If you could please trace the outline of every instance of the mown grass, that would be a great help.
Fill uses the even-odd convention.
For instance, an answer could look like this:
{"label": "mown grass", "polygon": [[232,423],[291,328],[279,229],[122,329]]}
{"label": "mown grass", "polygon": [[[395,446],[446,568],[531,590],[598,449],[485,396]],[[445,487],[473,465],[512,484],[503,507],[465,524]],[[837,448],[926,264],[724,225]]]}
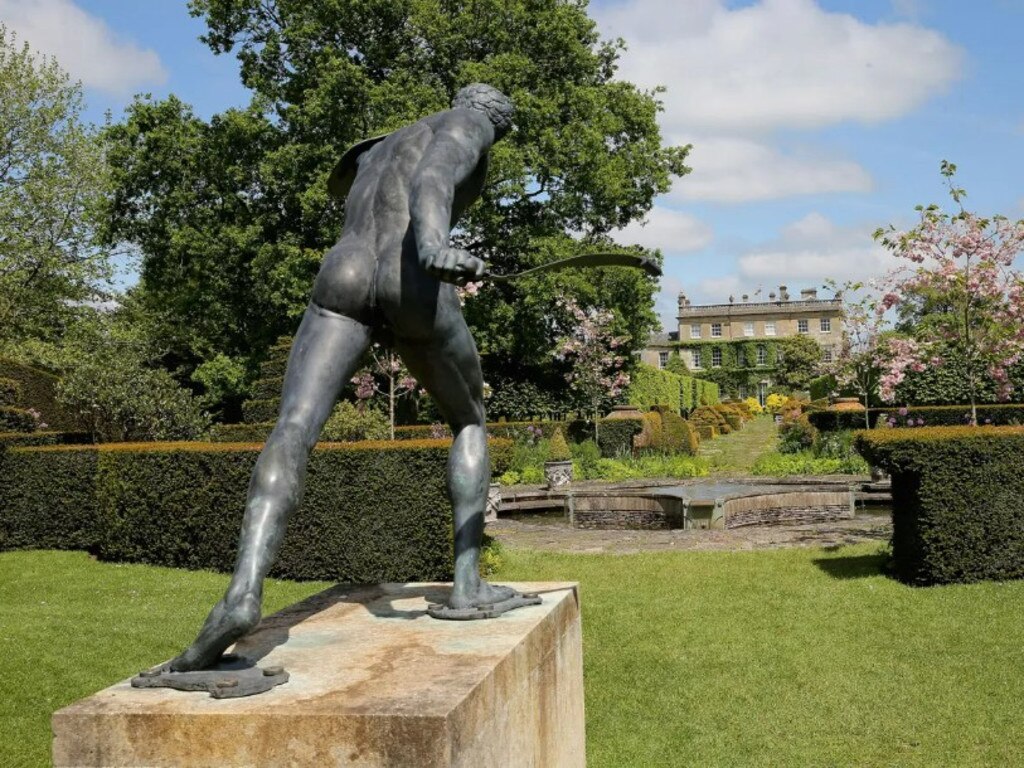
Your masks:
{"label": "mown grass", "polygon": [[699,455],[709,463],[711,475],[726,475],[749,474],[752,466],[759,456],[774,449],[778,442],[777,428],[771,416],[763,415],[746,422],[740,430],[709,440],[701,441]]}
{"label": "mown grass", "polygon": [[955,766],[1021,765],[1024,757],[1024,583],[996,583],[923,589],[906,587],[883,575],[884,557],[874,543],[838,550],[802,549],[750,552],[699,552],[628,555],[576,555],[507,551],[499,576],[509,579],[572,579],[580,581],[584,628],[588,765],[610,768],[629,766]]}
{"label": "mown grass", "polygon": [[[82,552],[37,552],[0,553],[0,767],[50,765],[50,714],[57,709],[175,655],[192,639],[208,610],[223,593],[228,579],[226,575],[135,565],[99,564]],[[327,586],[322,583],[295,583],[268,580],[265,596],[266,611],[275,611]]]}
{"label": "mown grass", "polygon": [[[1024,753],[1024,582],[914,589],[887,578],[877,544],[836,550],[796,549],[774,551],[657,553],[634,555],[573,555],[504,550],[498,579],[579,580],[584,619],[588,763],[593,766],[973,766],[1022,764]],[[51,711],[175,653],[187,641],[226,583],[223,576],[146,567],[99,564],[78,553],[33,552],[0,554],[0,718],[0,766],[45,765],[49,754]],[[272,610],[320,589],[323,584],[268,584],[267,609]]]}

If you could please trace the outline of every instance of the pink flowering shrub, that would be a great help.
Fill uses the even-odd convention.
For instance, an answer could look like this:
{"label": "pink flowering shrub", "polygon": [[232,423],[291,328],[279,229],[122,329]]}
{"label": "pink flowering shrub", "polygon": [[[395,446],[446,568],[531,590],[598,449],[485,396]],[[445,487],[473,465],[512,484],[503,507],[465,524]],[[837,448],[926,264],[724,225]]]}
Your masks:
{"label": "pink flowering shrub", "polygon": [[[398,399],[415,393],[419,385],[405,368],[397,354],[392,350],[383,348],[377,343],[370,348],[371,365],[358,371],[351,379],[360,408],[365,408],[375,396],[381,395],[386,398],[388,406],[391,439],[394,440],[395,414],[395,406]],[[384,387],[378,383],[379,378],[384,380]]]}
{"label": "pink flowering shrub", "polygon": [[624,347],[627,337],[614,335],[613,328],[615,318],[612,311],[599,308],[583,309],[571,297],[559,301],[558,305],[567,319],[567,330],[558,341],[554,353],[555,359],[571,364],[565,376],[570,389],[590,412],[597,413],[605,402],[613,400],[619,396],[629,384],[630,378],[622,369],[626,362],[626,357],[617,351]]}
{"label": "pink flowering shrub", "polygon": [[926,367],[944,365],[941,349],[952,350],[965,361],[967,391],[971,392],[972,422],[977,423],[976,404],[978,388],[987,379],[995,383],[997,398],[1007,401],[1014,390],[1008,370],[1024,357],[1024,275],[1013,266],[1016,258],[1024,249],[1024,220],[1014,222],[1002,216],[982,217],[963,208],[964,191],[951,183],[956,167],[944,161],[941,169],[958,212],[948,214],[936,206],[918,207],[920,219],[916,227],[902,233],[893,227],[878,230],[874,236],[905,264],[888,275],[886,288],[876,310],[878,318],[907,301],[919,300],[944,309],[928,314],[928,323],[920,323],[914,330],[914,338],[890,338],[878,346],[877,360],[881,368],[878,393],[883,400],[893,401],[897,387],[910,371],[922,372]]}

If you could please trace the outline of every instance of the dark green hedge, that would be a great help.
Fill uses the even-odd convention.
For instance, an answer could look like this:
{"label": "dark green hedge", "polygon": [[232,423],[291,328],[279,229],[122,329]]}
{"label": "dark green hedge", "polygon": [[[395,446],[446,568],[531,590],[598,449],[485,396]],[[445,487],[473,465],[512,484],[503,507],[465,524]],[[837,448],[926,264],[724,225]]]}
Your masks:
{"label": "dark green hedge", "polygon": [[[913,406],[902,408],[898,406],[869,409],[868,415],[872,429],[877,425],[882,416],[894,418],[897,426],[918,426],[918,420],[923,420],[923,426],[961,426],[969,423],[971,410],[969,405],[946,405],[942,406]],[[1024,405],[1020,404],[977,405],[979,425],[1005,426],[1024,425]],[[865,428],[863,412],[820,411],[807,414],[811,422],[819,431],[832,431]]]}
{"label": "dark green hedge", "polygon": [[257,380],[253,386],[252,398],[257,400],[264,399],[279,399],[282,393],[284,376],[274,376]]}
{"label": "dark green hedge", "polygon": [[93,552],[97,543],[98,510],[96,488],[98,450],[95,446],[79,447],[63,450],[47,448],[9,448],[0,445],[0,550],[27,548],[52,549],[85,549]]}
{"label": "dark green hedge", "polygon": [[[857,430],[866,428],[864,411],[834,411],[824,410],[822,411],[808,411],[807,415],[810,422],[818,431],[829,432],[836,431]],[[879,412],[868,412],[872,428],[878,420]]]}
{"label": "dark green hedge", "polygon": [[[150,443],[73,447],[16,448],[4,450],[0,463],[0,549],[31,548],[87,549],[108,560],[138,562],[177,567],[230,570],[233,565],[248,482],[261,445],[251,444]],[[448,579],[451,575],[451,511],[445,488],[448,441],[329,444],[319,446],[311,455],[304,502],[292,519],[273,574],[279,577],[367,582]],[[511,443],[497,440],[491,442],[492,461],[503,471],[509,464]]]}
{"label": "dark green hedge", "polygon": [[10,433],[0,432],[0,446],[15,447],[22,447],[56,445],[78,445],[92,443],[91,437],[88,433],[76,432],[41,431],[30,433]]}
{"label": "dark green hedge", "polygon": [[15,380],[19,386],[19,406],[26,409],[32,408],[39,412],[50,429],[59,430],[72,430],[78,427],[74,415],[68,412],[55,400],[55,395],[58,378],[51,373],[5,359],[0,359],[0,377]]}
{"label": "dark green hedge", "polygon": [[618,419],[604,419],[600,421],[598,432],[598,443],[602,457],[613,457],[629,455],[633,452],[633,438],[643,430],[643,418],[620,418]]}
{"label": "dark green hedge", "polygon": [[210,441],[219,443],[242,442],[265,442],[275,424],[274,420],[259,423],[225,424],[216,424],[211,427],[209,435]]}
{"label": "dark green hedge", "polygon": [[7,406],[0,406],[0,432],[8,433],[11,432],[30,433],[36,429],[37,423],[35,417],[26,409]]}
{"label": "dark green hedge", "polygon": [[276,398],[248,400],[243,403],[242,408],[244,422],[248,424],[256,424],[266,422],[272,422],[276,420],[280,409],[280,398]]}
{"label": "dark green hedge", "polygon": [[14,406],[19,404],[21,387],[19,382],[10,378],[0,378],[0,406]]}
{"label": "dark green hedge", "polygon": [[897,576],[907,582],[920,585],[1024,578],[1024,427],[926,427],[917,429],[874,430],[857,432],[856,447],[870,464],[882,467],[892,475],[893,509],[893,560]]}

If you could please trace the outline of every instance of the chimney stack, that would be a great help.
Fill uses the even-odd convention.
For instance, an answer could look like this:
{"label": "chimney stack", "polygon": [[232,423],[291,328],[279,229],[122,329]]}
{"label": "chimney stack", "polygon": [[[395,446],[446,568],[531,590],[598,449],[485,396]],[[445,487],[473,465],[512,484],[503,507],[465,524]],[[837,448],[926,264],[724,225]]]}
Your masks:
{"label": "chimney stack", "polygon": [[814,288],[801,289],[801,300],[817,300],[817,290],[818,289]]}

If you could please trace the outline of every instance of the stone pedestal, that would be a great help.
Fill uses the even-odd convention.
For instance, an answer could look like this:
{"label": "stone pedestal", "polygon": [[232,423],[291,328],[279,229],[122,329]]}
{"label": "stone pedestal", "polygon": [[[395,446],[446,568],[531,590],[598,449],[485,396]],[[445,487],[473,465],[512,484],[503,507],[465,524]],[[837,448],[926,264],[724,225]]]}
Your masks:
{"label": "stone pedestal", "polygon": [[268,618],[235,651],[263,666],[284,665],[291,680],[267,693],[240,699],[214,699],[203,693],[131,688],[126,680],[53,714],[54,766],[180,766],[222,768],[233,766],[381,766],[431,768],[436,766],[497,767],[531,766],[557,768],[585,765],[581,624],[575,584],[524,583],[515,585],[519,590],[542,593],[544,604],[524,608],[490,620],[458,622],[434,620],[426,615],[427,602],[443,602],[449,589],[441,585],[336,586]]}

